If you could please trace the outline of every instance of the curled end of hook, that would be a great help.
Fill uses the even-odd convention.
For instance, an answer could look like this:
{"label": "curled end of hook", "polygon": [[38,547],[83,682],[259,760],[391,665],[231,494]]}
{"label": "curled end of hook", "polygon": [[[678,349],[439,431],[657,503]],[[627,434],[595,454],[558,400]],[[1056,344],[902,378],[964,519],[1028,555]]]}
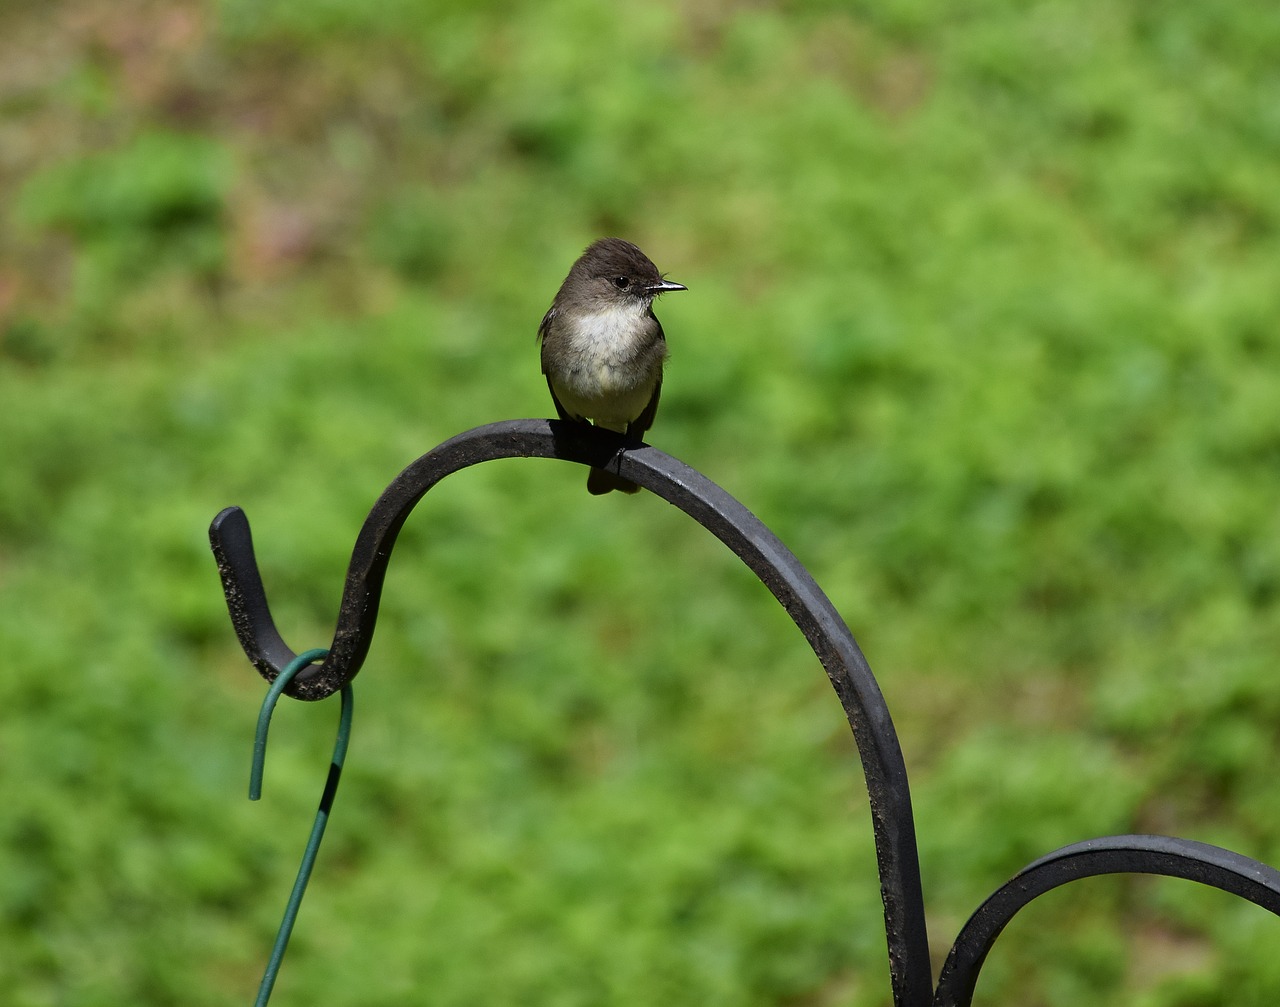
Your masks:
{"label": "curled end of hook", "polygon": [[284,641],[277,629],[270,611],[256,557],[249,522],[242,508],[232,506],[224,509],[214,518],[209,530],[210,543],[217,565],[229,614],[238,639],[247,657],[264,677],[271,680],[298,656]]}

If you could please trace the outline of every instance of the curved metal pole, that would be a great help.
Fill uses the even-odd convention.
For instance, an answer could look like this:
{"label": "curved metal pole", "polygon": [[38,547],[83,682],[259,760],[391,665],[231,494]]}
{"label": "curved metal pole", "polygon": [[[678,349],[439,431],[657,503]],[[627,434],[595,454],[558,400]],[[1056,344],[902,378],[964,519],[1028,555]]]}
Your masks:
{"label": "curved metal pole", "polygon": [[1144,873],[1192,880],[1242,897],[1280,916],[1280,872],[1259,862],[1224,849],[1199,842],[1162,836],[1130,835],[1094,839],[1066,846],[1030,864],[987,899],[962,928],[942,970],[934,1007],[969,1007],[980,969],[992,945],[1016,913],[1044,892],[1083,878],[1119,873]]}
{"label": "curved metal pole", "polygon": [[[442,478],[465,467],[500,458],[544,456],[605,468],[643,486],[684,511],[723,541],[766,585],[791,616],[819,658],[845,710],[857,744],[869,794],[884,909],[894,1003],[899,1007],[924,1007],[929,1003],[932,984],[913,817],[906,771],[897,736],[881,692],[851,632],[813,578],[781,541],[739,502],[696,470],[652,447],[628,445],[621,436],[582,424],[543,420],[513,420],[486,425],[455,436],[413,462],[396,477],[375,504],[358,536],[349,567],[334,638],[323,665],[302,671],[286,691],[297,698],[316,701],[338,691],[356,675],[369,650],[389,558],[398,533],[418,500]],[[245,652],[264,677],[272,679],[296,656],[280,635],[271,616],[254,555],[248,522],[240,508],[227,508],[216,517],[209,531],[232,621]]]}

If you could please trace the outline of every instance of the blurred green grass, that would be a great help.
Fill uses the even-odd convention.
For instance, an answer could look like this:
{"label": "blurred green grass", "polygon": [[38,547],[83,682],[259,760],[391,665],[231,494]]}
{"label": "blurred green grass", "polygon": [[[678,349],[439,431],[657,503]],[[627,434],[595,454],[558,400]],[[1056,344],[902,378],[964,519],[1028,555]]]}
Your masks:
{"label": "blurred green grass", "polygon": [[[337,711],[288,704],[278,713],[262,806],[242,800],[260,684],[234,645],[204,532],[219,507],[246,507],[280,626],[299,649],[328,641],[351,542],[376,494],[402,466],[454,432],[495,419],[550,412],[532,343],[537,320],[580,247],[606,232],[632,237],[692,292],[660,305],[674,353],[653,442],[721,482],[783,536],[847,617],[881,679],[911,767],[935,954],[988,892],[1029,860],[1075,839],[1123,830],[1177,833],[1280,863],[1276,655],[1280,635],[1280,227],[1280,13],[1254,5],[822,3],[593,5],[579,1],[277,5],[71,0],[0,6],[0,695],[0,981],[15,1006],[245,1001],[256,985],[314,803]],[[590,500],[569,466],[512,461],[458,474],[424,501],[401,537],[361,695],[347,780],[275,999],[281,1003],[884,1004],[889,993],[870,829],[853,744],[818,664],[766,592],[691,523],[653,498]],[[1271,1005],[1280,997],[1280,928],[1271,916],[1193,885],[1101,878],[1043,899],[1007,931],[983,972],[982,1002],[1020,1004]]]}

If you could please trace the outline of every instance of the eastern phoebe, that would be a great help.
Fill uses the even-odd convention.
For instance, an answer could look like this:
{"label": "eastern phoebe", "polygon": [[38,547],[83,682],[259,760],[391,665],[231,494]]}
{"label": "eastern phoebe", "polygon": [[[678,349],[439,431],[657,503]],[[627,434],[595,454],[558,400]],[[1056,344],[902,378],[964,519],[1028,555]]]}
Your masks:
{"label": "eastern phoebe", "polygon": [[[621,433],[638,442],[654,421],[661,391],[663,365],[668,353],[663,329],[652,309],[652,301],[663,292],[685,290],[686,286],[665,280],[650,259],[636,245],[618,238],[603,238],[590,245],[572,266],[537,331],[541,342],[541,366],[560,419],[584,422],[594,419],[595,425]],[[595,496],[615,490],[635,494],[640,486],[602,469],[591,468],[586,488]]]}

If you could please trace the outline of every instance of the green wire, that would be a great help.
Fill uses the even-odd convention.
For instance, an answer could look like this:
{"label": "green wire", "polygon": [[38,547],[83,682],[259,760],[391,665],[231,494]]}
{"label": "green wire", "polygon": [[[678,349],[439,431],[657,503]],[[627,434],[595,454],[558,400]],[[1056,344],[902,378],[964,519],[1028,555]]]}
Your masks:
{"label": "green wire", "polygon": [[[315,861],[336,792],[349,742],[353,707],[353,692],[349,683],[342,688],[340,720],[329,772],[316,816],[273,948],[260,985],[255,1007],[265,1007],[269,1000]],[[273,682],[264,700],[257,726],[254,746],[249,795],[252,801],[260,798],[268,728],[277,701],[290,681],[302,668],[328,655],[325,649],[314,649],[301,654],[284,669]]]}

